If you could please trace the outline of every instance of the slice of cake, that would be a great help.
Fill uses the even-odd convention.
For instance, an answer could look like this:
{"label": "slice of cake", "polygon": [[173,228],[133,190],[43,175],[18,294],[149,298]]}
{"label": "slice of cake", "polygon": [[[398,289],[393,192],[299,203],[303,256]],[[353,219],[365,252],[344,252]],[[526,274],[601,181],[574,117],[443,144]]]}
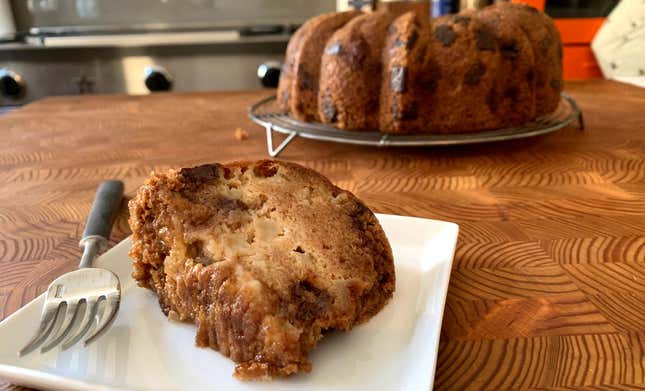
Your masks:
{"label": "slice of cake", "polygon": [[237,362],[235,374],[240,379],[254,379],[288,375],[312,369],[307,356],[327,330],[348,330],[376,314],[394,293],[395,277],[391,250],[383,231],[373,213],[351,193],[339,189],[318,173],[293,163],[264,160],[257,162],[241,162],[224,165],[213,164],[152,174],[130,202],[130,223],[133,233],[133,246],[130,254],[134,260],[134,277],[140,285],[156,292],[163,312],[171,319],[194,322],[198,327],[196,340],[197,346],[210,346]]}

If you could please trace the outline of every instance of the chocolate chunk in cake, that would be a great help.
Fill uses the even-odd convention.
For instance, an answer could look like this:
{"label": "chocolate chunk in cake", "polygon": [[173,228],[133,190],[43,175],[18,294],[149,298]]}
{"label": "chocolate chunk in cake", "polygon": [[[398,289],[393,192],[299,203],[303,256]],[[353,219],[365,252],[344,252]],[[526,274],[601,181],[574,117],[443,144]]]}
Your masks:
{"label": "chocolate chunk in cake", "polygon": [[433,33],[433,37],[439,41],[445,47],[449,47],[455,42],[456,38],[456,34],[452,27],[448,25],[441,25],[437,26]]}

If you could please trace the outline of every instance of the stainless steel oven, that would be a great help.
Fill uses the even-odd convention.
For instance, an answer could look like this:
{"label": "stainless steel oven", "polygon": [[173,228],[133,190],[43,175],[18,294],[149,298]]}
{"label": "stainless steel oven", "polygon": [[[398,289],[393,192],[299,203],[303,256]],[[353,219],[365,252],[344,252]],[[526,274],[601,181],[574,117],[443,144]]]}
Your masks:
{"label": "stainless steel oven", "polygon": [[[282,61],[288,40],[297,27],[312,16],[337,9],[335,0],[245,0],[136,0],[13,0],[12,4],[17,32],[17,41],[0,43],[0,106],[22,104],[45,96],[92,93],[118,93],[141,94],[165,90],[182,91],[230,90],[256,88],[263,86],[258,77],[258,66],[268,63],[268,69]],[[274,72],[262,72],[262,76],[273,77]]]}

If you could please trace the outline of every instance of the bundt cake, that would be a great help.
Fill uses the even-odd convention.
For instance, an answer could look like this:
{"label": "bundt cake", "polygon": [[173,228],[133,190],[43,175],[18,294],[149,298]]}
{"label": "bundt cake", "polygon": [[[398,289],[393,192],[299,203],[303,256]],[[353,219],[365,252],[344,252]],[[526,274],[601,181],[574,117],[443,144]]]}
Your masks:
{"label": "bundt cake", "polygon": [[327,330],[348,330],[376,314],[392,296],[395,286],[395,274],[391,248],[382,229],[373,213],[352,194],[335,186],[319,173],[293,163],[264,160],[257,162],[239,162],[225,165],[213,164],[154,173],[139,190],[129,204],[133,244],[130,254],[134,261],[134,278],[140,285],[156,292],[162,310],[168,317],[198,324],[196,344],[215,349],[237,362],[235,374],[240,379],[254,379],[288,375],[312,369],[307,356]]}
{"label": "bundt cake", "polygon": [[370,131],[379,130],[386,133],[449,133],[472,132],[520,125],[554,111],[558,105],[562,88],[562,47],[558,31],[547,15],[528,5],[512,3],[499,3],[477,11],[472,10],[428,20],[412,12],[399,15],[382,12],[361,13],[356,11],[324,14],[307,21],[294,35],[289,43],[277,93],[280,109],[305,122],[323,122],[345,130]]}

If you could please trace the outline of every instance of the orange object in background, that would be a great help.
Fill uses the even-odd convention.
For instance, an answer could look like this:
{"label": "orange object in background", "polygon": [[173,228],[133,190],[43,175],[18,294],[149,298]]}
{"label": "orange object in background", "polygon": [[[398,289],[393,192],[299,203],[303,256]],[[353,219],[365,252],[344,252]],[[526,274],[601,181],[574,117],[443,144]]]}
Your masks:
{"label": "orange object in background", "polygon": [[527,4],[533,7],[543,11],[545,7],[546,0],[516,0],[518,1],[512,0],[512,2],[516,3],[520,3]]}
{"label": "orange object in background", "polygon": [[605,18],[562,18],[553,20],[560,33],[563,44],[563,78],[566,80],[577,80],[599,78],[603,77],[594,55],[591,49],[591,41],[604,22]]}
{"label": "orange object in background", "polygon": [[[602,74],[590,46],[593,38],[604,22],[605,18],[553,18],[554,22],[560,33],[563,45],[563,78],[566,80],[580,80],[587,79],[602,78]],[[513,0],[513,2],[528,4],[541,10],[545,9],[546,0]]]}

